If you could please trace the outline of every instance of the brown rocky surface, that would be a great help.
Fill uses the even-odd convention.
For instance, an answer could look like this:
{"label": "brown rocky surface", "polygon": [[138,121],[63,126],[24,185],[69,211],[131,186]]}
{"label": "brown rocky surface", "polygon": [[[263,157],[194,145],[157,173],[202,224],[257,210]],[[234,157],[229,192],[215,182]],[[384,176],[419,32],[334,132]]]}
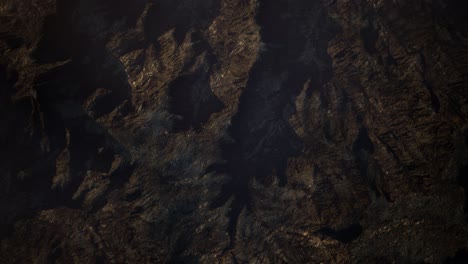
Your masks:
{"label": "brown rocky surface", "polygon": [[461,0],[199,0],[92,0],[1,0],[0,11],[0,263],[466,263],[468,255],[468,37],[467,4]]}

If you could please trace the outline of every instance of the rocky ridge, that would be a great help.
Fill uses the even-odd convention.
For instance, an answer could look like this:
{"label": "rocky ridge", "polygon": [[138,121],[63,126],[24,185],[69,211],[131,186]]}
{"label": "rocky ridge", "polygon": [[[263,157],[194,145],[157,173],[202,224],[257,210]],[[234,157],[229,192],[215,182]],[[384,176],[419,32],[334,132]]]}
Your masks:
{"label": "rocky ridge", "polygon": [[0,3],[0,198],[0,263],[420,263],[458,263],[468,256],[468,208],[467,45],[466,3],[455,0],[347,0],[319,1],[213,0],[199,1],[139,0],[97,1],[33,0],[15,1],[5,0]]}

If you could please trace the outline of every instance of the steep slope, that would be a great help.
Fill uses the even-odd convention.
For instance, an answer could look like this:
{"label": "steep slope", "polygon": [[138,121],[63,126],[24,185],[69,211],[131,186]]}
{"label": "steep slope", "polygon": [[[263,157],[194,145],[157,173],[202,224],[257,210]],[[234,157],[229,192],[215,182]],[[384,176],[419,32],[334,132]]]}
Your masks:
{"label": "steep slope", "polygon": [[0,263],[458,263],[463,263],[468,253],[468,101],[468,21],[463,14],[467,3],[456,0],[338,0],[328,1],[208,0],[204,1],[136,0],[77,0],[4,0],[0,5]]}

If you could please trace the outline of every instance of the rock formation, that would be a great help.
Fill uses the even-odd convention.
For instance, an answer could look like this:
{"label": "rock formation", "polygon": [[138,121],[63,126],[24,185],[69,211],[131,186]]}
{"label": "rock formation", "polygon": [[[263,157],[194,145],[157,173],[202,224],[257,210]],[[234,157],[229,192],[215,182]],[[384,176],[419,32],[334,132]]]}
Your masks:
{"label": "rock formation", "polygon": [[0,263],[466,263],[468,257],[468,35],[467,2],[462,0],[178,0],[1,0],[0,11]]}

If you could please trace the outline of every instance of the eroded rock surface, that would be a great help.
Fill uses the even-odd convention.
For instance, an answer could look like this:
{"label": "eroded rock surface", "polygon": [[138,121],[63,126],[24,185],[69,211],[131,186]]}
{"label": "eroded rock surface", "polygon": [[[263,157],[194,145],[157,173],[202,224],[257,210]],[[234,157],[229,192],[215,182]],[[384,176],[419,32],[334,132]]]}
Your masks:
{"label": "eroded rock surface", "polygon": [[320,0],[206,0],[202,1],[140,0],[27,0],[21,1],[3,0],[0,5],[0,263],[465,263],[468,253],[468,35],[467,4],[460,0]]}

